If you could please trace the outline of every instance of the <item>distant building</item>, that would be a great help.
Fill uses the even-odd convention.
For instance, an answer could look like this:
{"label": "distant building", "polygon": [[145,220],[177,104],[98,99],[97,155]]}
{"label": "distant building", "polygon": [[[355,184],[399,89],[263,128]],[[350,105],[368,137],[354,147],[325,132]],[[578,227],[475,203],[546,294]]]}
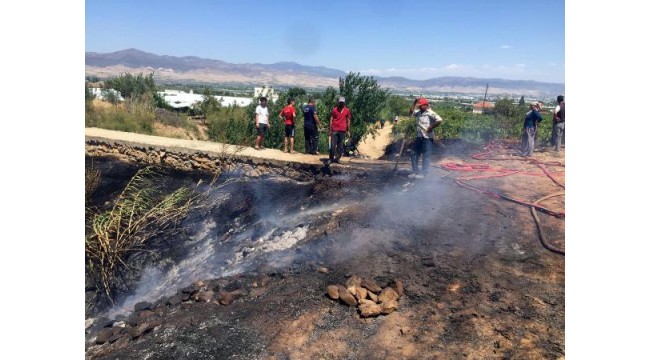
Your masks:
{"label": "distant building", "polygon": [[485,110],[490,110],[494,109],[494,103],[492,103],[485,101],[481,101],[472,105],[473,109],[472,113],[477,114],[481,114],[485,112]]}
{"label": "distant building", "polygon": [[[191,108],[195,104],[203,101],[204,96],[199,94],[194,94],[192,90],[190,93],[178,90],[167,90],[157,93],[162,96],[166,103],[175,109]],[[243,107],[249,105],[252,101],[252,99],[247,97],[235,97],[215,95],[213,97],[219,101],[222,106],[239,106]]]}
{"label": "distant building", "polygon": [[113,93],[113,94],[117,95],[117,99],[120,101],[124,101],[124,99],[119,91],[117,91],[113,89],[93,88],[89,88],[90,92],[97,98],[101,100],[106,100],[105,96],[107,92]]}
{"label": "distant building", "polygon": [[277,101],[278,97],[279,96],[274,93],[274,89],[271,87],[267,87],[266,85],[262,87],[255,87],[254,90],[254,98],[258,98],[264,96],[268,99],[273,101]]}

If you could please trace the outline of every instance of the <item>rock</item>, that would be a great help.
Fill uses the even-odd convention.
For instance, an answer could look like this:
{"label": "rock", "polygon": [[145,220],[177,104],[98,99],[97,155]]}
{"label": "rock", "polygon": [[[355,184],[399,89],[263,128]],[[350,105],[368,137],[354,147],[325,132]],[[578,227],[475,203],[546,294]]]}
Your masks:
{"label": "rock", "polygon": [[117,327],[124,328],[126,326],[126,322],[122,320],[121,321],[117,321],[112,324],[112,327]]}
{"label": "rock", "polygon": [[404,294],[404,285],[401,279],[395,279],[391,287],[393,287],[399,296],[400,297],[402,297]]}
{"label": "rock", "polygon": [[270,280],[269,276],[268,276],[265,274],[264,274],[256,277],[251,286],[254,288],[261,287],[265,287],[269,284]]}
{"label": "rock", "polygon": [[85,320],[85,329],[88,329],[95,321],[95,319],[93,318],[89,318]]}
{"label": "rock", "polygon": [[167,303],[169,299],[170,298],[165,296],[160,298],[153,304],[153,307],[154,311],[160,311]]}
{"label": "rock", "polygon": [[115,330],[113,334],[108,340],[109,343],[112,343],[123,337],[124,333],[128,332],[124,328],[120,328]]}
{"label": "rock", "polygon": [[378,296],[372,292],[368,291],[367,295],[369,299],[373,301],[374,302],[378,302]]}
{"label": "rock", "polygon": [[135,339],[149,332],[162,323],[156,319],[155,321],[147,322],[140,325],[136,327],[132,328],[129,329],[128,332],[132,339]]}
{"label": "rock", "polygon": [[153,311],[149,310],[144,310],[138,313],[138,319],[140,320],[145,319],[155,314]]}
{"label": "rock", "polygon": [[210,302],[214,296],[214,292],[210,290],[208,291],[202,291],[196,294],[196,301],[206,302]]}
{"label": "rock", "polygon": [[99,317],[94,321],[94,325],[98,328],[112,327],[113,325],[117,320],[113,319],[109,319],[106,317]]}
{"label": "rock", "polygon": [[126,320],[126,325],[129,327],[134,327],[138,325],[140,321],[139,316],[138,318],[138,313],[131,313],[127,319]]}
{"label": "rock", "polygon": [[226,291],[222,291],[217,295],[217,299],[220,304],[224,305],[228,305],[230,304],[237,299],[242,297],[246,294],[244,290],[242,289],[237,289],[239,290],[229,291],[231,292]]}
{"label": "rock", "polygon": [[357,292],[357,287],[353,285],[351,286],[346,287],[348,291],[349,292],[354,296],[356,296]]}
{"label": "rock", "polygon": [[339,298],[339,292],[338,288],[340,285],[339,286],[335,285],[331,285],[327,286],[327,293],[330,298],[334,300],[340,299]]}
{"label": "rock", "polygon": [[318,267],[317,270],[319,273],[323,273],[326,274],[330,271],[325,267]]}
{"label": "rock", "polygon": [[368,294],[368,290],[362,287],[357,287],[356,290],[356,296],[358,300],[366,299]]}
{"label": "rock", "polygon": [[180,292],[189,294],[190,296],[196,293],[200,288],[200,287],[195,284],[192,284],[188,286],[181,289]]}
{"label": "rock", "polygon": [[357,287],[362,286],[361,281],[362,283],[362,279],[358,276],[359,275],[353,274],[346,281],[345,286],[347,288],[351,288],[349,287],[353,286]]}
{"label": "rock", "polygon": [[389,302],[387,301],[393,300],[397,301],[399,298],[399,296],[395,290],[390,287],[385,287],[381,292],[378,297],[379,303]]}
{"label": "rock", "polygon": [[103,344],[107,342],[113,336],[114,330],[113,328],[105,328],[100,331],[99,332],[95,340],[96,344]]}
{"label": "rock", "polygon": [[179,295],[175,295],[168,298],[167,305],[173,306],[178,305],[182,301],[180,296]]}
{"label": "rock", "polygon": [[339,285],[338,288],[339,298],[346,304],[350,306],[356,306],[357,302],[354,296],[344,287]]}
{"label": "rock", "polygon": [[138,312],[139,311],[146,310],[150,310],[153,308],[151,303],[147,302],[137,302],[134,307],[134,311]]}
{"label": "rock", "polygon": [[363,303],[359,305],[358,310],[362,318],[363,317],[371,317],[380,315],[382,310],[381,306],[369,300],[364,300],[364,302]]}
{"label": "rock", "polygon": [[363,287],[376,294],[381,293],[382,289],[374,280],[370,279],[362,279],[361,284],[359,284]]}
{"label": "rock", "polygon": [[176,295],[179,296],[179,297],[181,301],[189,301],[192,294],[184,292],[181,292]]}
{"label": "rock", "polygon": [[382,302],[381,305],[381,313],[385,315],[389,314],[393,312],[398,309],[398,304],[396,300],[389,300],[386,302]]}

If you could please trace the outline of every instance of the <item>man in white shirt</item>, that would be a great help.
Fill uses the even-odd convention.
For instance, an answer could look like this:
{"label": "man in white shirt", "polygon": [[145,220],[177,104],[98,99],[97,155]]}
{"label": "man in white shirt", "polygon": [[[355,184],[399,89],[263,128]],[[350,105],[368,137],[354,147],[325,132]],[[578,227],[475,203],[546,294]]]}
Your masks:
{"label": "man in white shirt", "polygon": [[[416,137],[413,146],[411,157],[413,177],[421,178],[427,175],[429,168],[429,160],[433,145],[434,135],[433,129],[439,126],[443,120],[440,116],[429,108],[429,101],[425,98],[421,98],[415,100],[410,109],[410,115],[415,118],[416,124]],[[418,170],[418,166],[420,155],[422,159],[421,175]],[[420,111],[414,112],[415,106],[419,106]]]}
{"label": "man in white shirt", "polygon": [[263,144],[264,138],[267,132],[270,127],[268,110],[267,105],[267,97],[260,97],[260,104],[256,107],[255,114],[255,123],[258,133],[256,140],[255,147],[256,150],[264,149]]}

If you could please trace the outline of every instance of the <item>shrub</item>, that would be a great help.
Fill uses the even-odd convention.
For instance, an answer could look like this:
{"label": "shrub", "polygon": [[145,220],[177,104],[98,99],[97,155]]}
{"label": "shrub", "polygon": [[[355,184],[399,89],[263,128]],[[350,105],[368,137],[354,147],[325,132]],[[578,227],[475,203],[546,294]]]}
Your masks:
{"label": "shrub", "polygon": [[129,254],[142,251],[147,243],[156,237],[173,233],[180,222],[186,215],[197,198],[193,191],[184,187],[180,188],[168,195],[163,195],[155,179],[158,174],[150,166],[141,170],[133,177],[119,196],[111,209],[100,213],[95,213],[87,208],[87,227],[85,243],[86,270],[97,287],[103,290],[109,300],[113,303],[113,292],[115,285],[115,274],[121,269],[126,268],[126,258]]}

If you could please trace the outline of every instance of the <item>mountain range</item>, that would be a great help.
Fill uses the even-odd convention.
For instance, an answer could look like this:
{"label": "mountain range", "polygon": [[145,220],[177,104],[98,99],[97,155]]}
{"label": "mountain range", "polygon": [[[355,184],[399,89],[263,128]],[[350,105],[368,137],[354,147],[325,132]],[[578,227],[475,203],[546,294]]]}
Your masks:
{"label": "mountain range", "polygon": [[[310,88],[324,88],[328,86],[338,87],[338,78],[346,76],[346,72],[321,66],[307,66],[292,62],[280,62],[272,64],[249,63],[235,64],[222,61],[191,56],[180,57],[154,54],[134,49],[128,49],[110,53],[85,52],[85,72],[87,76],[110,77],[125,73],[141,73],[146,74],[154,72],[154,78],[159,82],[207,83],[258,86],[264,85],[277,86],[296,86]],[[426,93],[439,93],[482,94],[485,90],[486,83],[489,83],[489,94],[504,94],[534,96],[564,94],[565,84],[548,83],[524,80],[485,79],[466,77],[442,77],[423,80],[414,80],[401,77],[374,77],[381,86],[399,92]]]}

